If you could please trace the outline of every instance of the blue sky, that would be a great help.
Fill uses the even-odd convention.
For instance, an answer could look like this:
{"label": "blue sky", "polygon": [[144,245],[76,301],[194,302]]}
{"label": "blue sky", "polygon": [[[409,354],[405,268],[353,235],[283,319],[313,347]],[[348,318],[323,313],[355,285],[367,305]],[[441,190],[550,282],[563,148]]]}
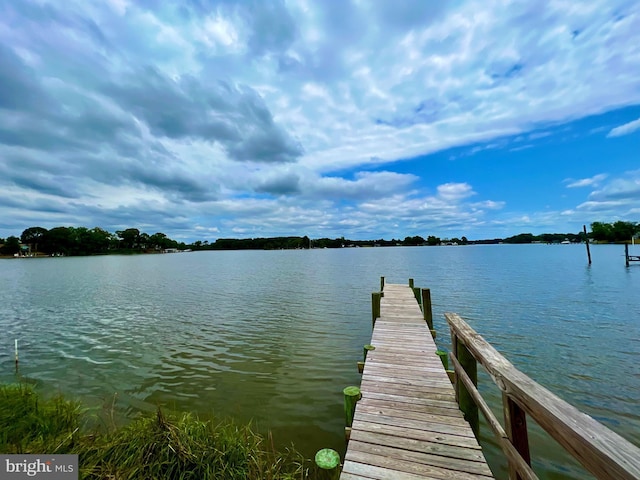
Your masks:
{"label": "blue sky", "polygon": [[480,238],[502,237],[524,232],[576,232],[593,221],[640,220],[640,3],[619,1],[473,2],[386,1],[286,1],[130,0],[48,2],[0,0],[0,238],[20,233],[29,226],[100,226],[111,231],[131,227],[184,240],[289,235],[365,238],[403,238],[408,235]]}

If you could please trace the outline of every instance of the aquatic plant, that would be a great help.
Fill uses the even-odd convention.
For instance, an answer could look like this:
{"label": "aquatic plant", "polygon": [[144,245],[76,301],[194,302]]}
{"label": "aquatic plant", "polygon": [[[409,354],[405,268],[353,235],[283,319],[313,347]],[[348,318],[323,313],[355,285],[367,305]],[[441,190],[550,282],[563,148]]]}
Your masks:
{"label": "aquatic plant", "polygon": [[123,427],[107,427],[88,429],[87,425],[96,425],[95,419],[89,420],[90,413],[77,402],[58,396],[48,399],[40,398],[32,387],[23,385],[0,385],[0,453],[38,453],[79,454],[80,478],[89,479],[176,479],[185,480],[230,479],[280,479],[287,480],[315,478],[320,473],[315,466],[292,447],[278,452],[270,435],[265,438],[252,430],[251,425],[238,425],[232,421],[201,420],[194,414],[169,415],[158,409],[155,413],[142,416]]}

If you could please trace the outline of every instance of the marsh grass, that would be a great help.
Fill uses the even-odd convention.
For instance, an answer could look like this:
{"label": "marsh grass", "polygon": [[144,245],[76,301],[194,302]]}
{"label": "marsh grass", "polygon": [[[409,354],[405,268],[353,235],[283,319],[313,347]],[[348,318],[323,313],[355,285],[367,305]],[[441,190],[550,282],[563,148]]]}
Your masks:
{"label": "marsh grass", "polygon": [[201,420],[193,414],[169,415],[158,409],[155,414],[145,415],[120,428],[110,427],[87,430],[86,425],[97,423],[79,403],[65,399],[60,396],[45,400],[39,397],[30,386],[20,385],[0,385],[0,453],[74,453],[79,455],[80,477],[86,479],[175,479],[179,480],[238,479],[275,480],[314,479],[320,474],[313,463],[291,448],[279,451],[275,448],[270,434],[266,439],[253,431],[250,425],[238,425],[231,421]]}
{"label": "marsh grass", "polygon": [[67,400],[59,395],[43,402],[29,385],[2,385],[0,389],[0,452],[12,454],[39,452],[62,453],[58,450],[71,443],[78,434],[82,411],[79,403]]}

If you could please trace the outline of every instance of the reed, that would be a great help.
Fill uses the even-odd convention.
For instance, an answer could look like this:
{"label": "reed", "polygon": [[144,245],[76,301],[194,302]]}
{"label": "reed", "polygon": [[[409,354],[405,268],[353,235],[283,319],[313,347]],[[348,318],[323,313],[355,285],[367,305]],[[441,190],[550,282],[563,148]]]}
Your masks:
{"label": "reed", "polygon": [[83,410],[79,403],[58,397],[48,400],[40,399],[31,387],[22,385],[0,386],[0,453],[70,453],[79,455],[80,479],[146,479],[150,478],[187,480],[230,479],[256,479],[275,480],[314,479],[320,473],[312,460],[306,459],[292,447],[281,451],[277,450],[270,435],[266,438],[253,431],[251,425],[239,425],[231,421],[201,420],[194,414],[169,415],[158,409],[155,414],[145,415],[120,428],[112,427],[89,431],[81,426],[90,424],[87,410]]}
{"label": "reed", "polygon": [[0,452],[12,454],[44,452],[61,453],[60,449],[66,444],[73,442],[78,433],[82,411],[79,403],[57,396],[45,401],[39,398],[31,386],[13,384],[0,386]]}

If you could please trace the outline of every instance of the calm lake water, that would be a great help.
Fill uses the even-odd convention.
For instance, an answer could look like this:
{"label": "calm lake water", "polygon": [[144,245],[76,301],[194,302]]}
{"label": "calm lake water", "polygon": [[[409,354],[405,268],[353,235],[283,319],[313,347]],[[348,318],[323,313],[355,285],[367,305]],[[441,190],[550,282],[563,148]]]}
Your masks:
{"label": "calm lake water", "polygon": [[[154,411],[157,406],[233,418],[241,422],[252,420],[260,430],[271,430],[278,445],[293,443],[308,456],[324,446],[344,452],[342,388],[360,382],[355,365],[371,335],[370,293],[379,289],[380,275],[392,283],[406,283],[411,276],[417,286],[431,288],[436,327],[441,345],[448,347],[448,330],[442,313],[450,311],[458,313],[519,368],[541,384],[640,446],[640,265],[625,268],[623,246],[592,246],[593,265],[588,267],[584,245],[499,245],[491,246],[365,248],[332,250],[195,252],[184,254],[0,260],[0,382],[15,381],[13,354],[14,338],[20,341],[20,375],[47,393],[61,392],[108,411],[114,402],[118,418],[133,418],[142,411]],[[585,478],[585,473],[561,454],[552,440],[534,429],[531,434],[533,464],[542,478]],[[483,447],[497,476],[506,472],[488,428],[483,429]],[[480,387],[499,412],[499,392],[486,374]]]}

